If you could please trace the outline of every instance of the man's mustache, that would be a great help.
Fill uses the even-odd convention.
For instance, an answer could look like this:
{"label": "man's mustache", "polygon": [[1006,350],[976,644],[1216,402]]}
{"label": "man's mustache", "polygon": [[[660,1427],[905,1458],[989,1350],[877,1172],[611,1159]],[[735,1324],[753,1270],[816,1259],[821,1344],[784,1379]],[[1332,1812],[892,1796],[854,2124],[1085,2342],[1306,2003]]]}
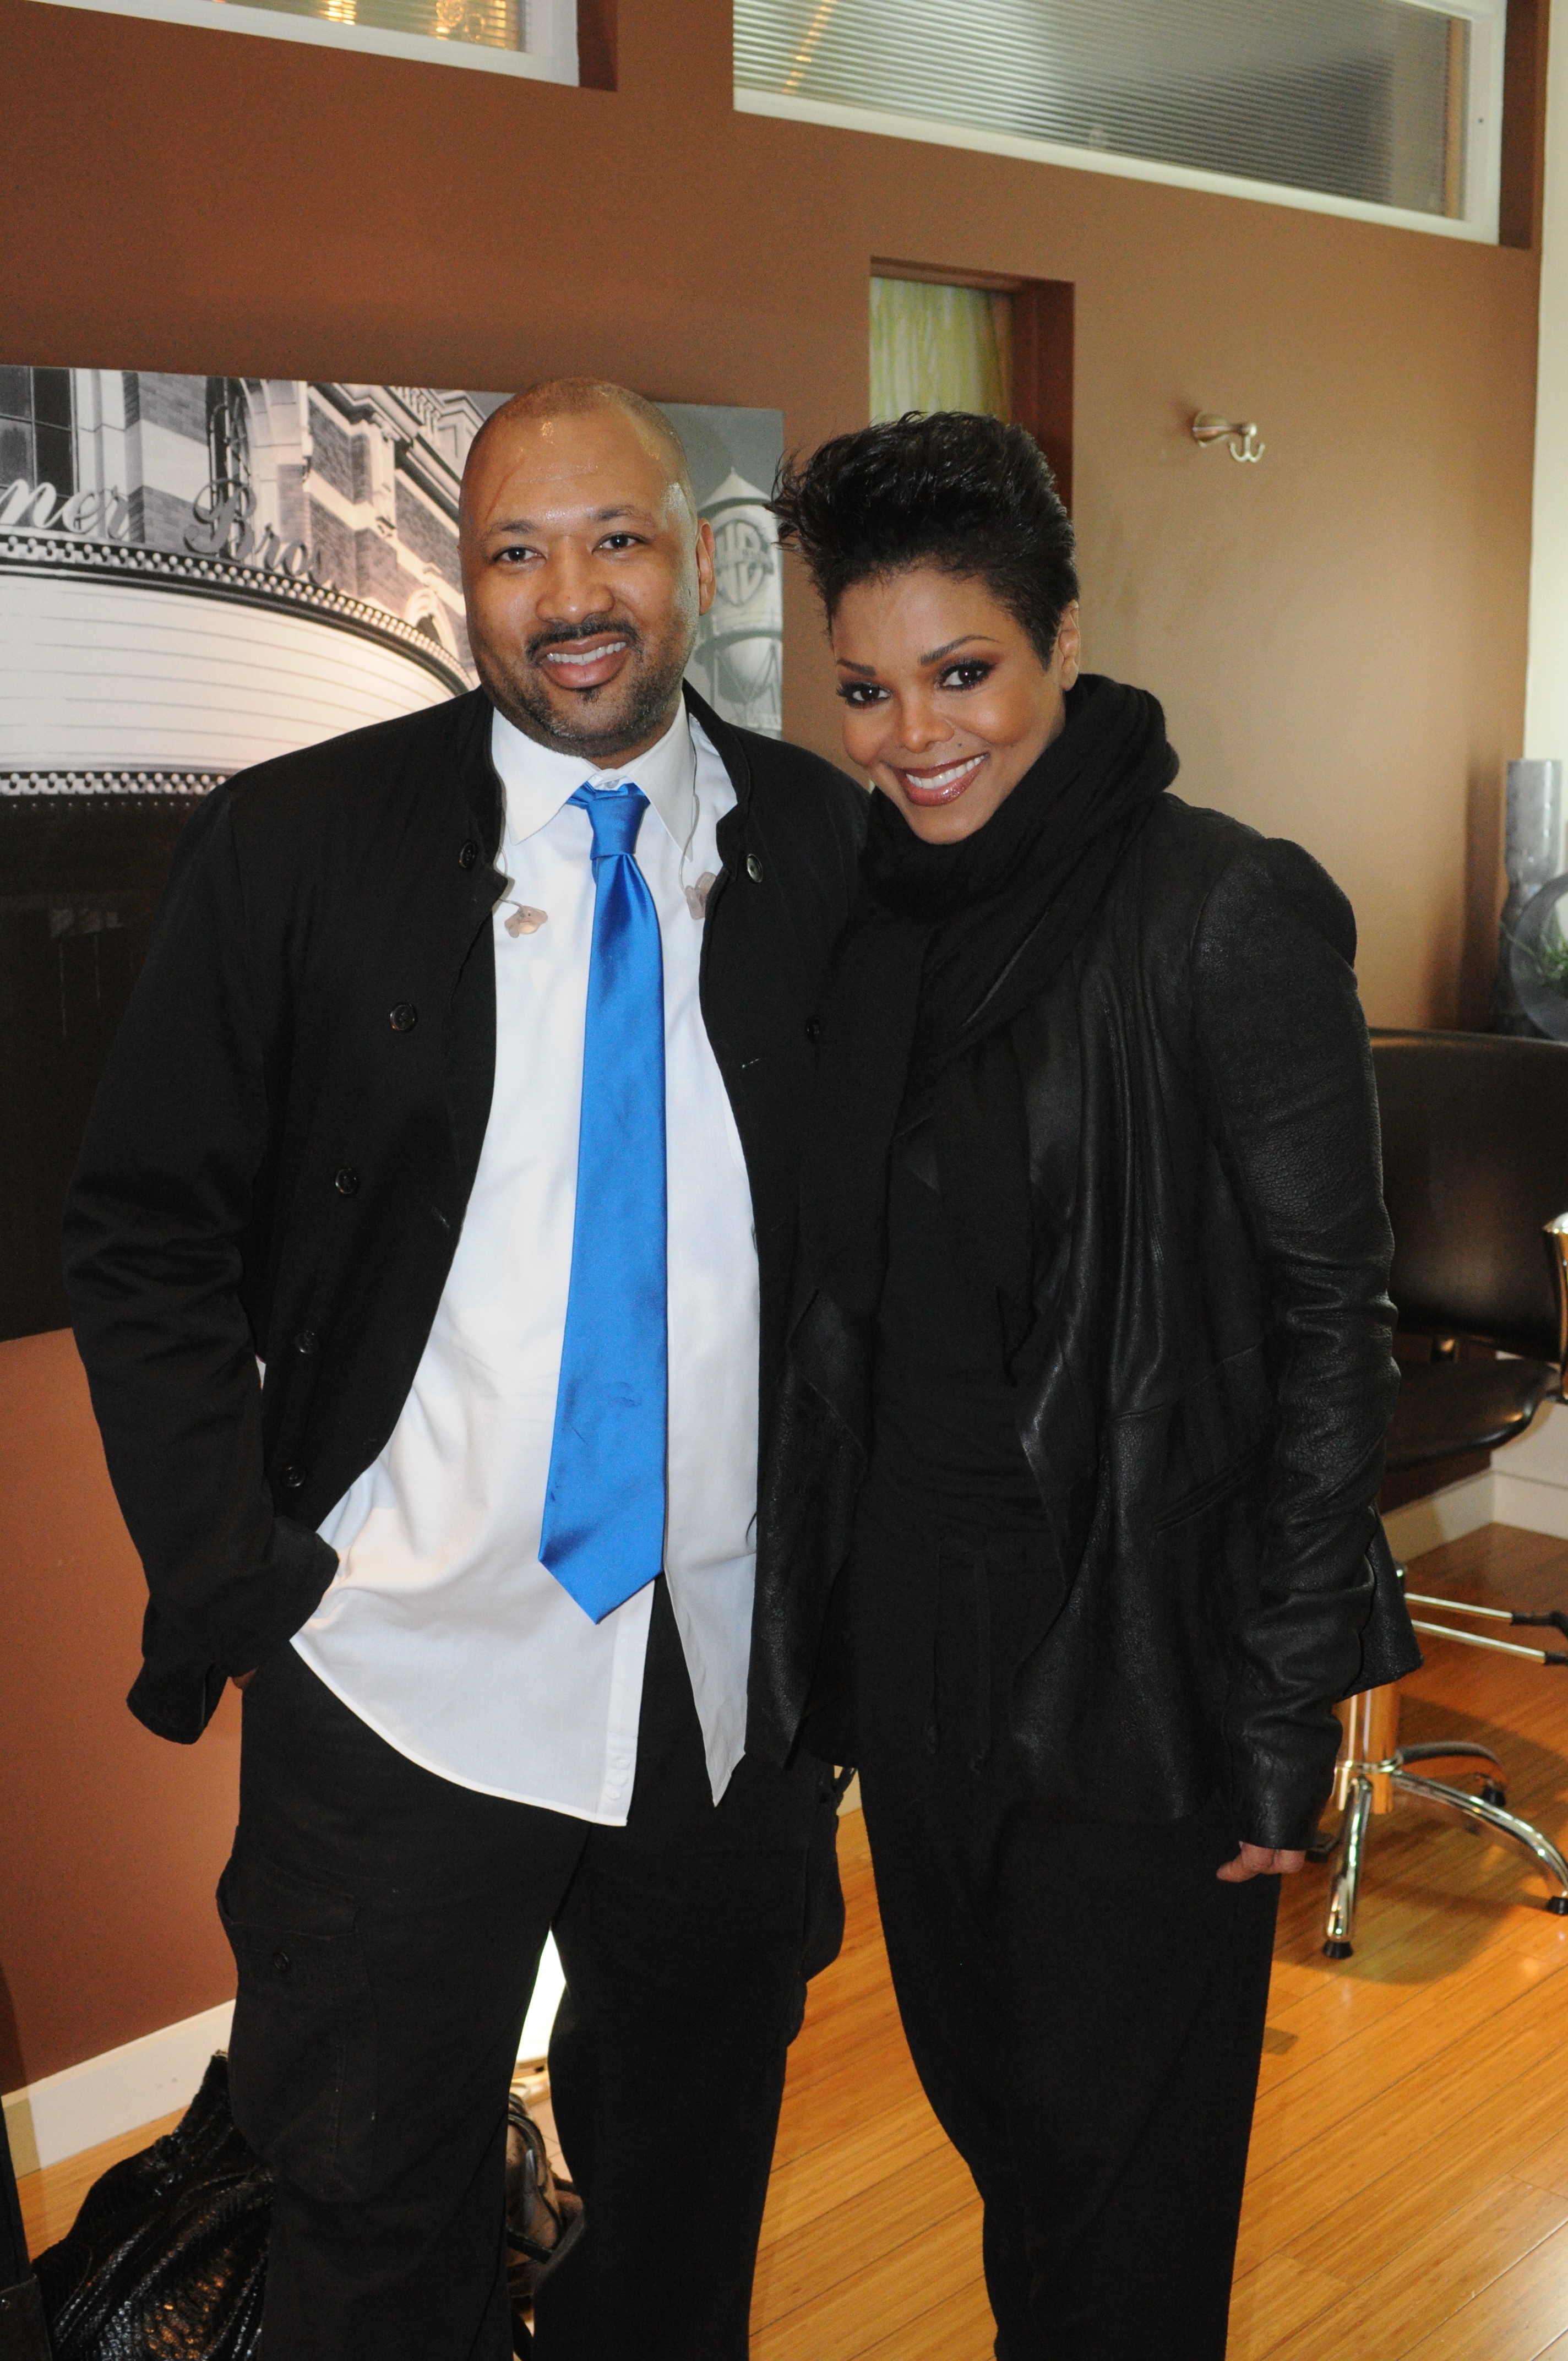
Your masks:
{"label": "man's mustache", "polygon": [[630,622],[608,614],[591,618],[574,627],[559,627],[533,637],[526,643],[530,660],[537,661],[548,649],[565,646],[611,631],[634,649],[641,647],[641,635]]}

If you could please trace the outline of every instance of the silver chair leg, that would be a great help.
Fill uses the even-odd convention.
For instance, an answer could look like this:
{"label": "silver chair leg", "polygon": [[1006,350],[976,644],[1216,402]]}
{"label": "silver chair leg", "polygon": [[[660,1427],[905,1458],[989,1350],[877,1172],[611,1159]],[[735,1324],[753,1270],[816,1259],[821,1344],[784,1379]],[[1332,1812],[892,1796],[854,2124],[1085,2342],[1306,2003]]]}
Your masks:
{"label": "silver chair leg", "polygon": [[1365,1838],[1373,1800],[1371,1778],[1357,1771],[1348,1780],[1339,1849],[1339,1863],[1332,1882],[1323,1949],[1324,1956],[1337,1960],[1351,1957],[1354,1948],[1352,1939]]}
{"label": "silver chair leg", "polygon": [[[1552,1915],[1568,1916],[1568,1860],[1534,1827],[1492,1801],[1444,1783],[1412,1773],[1398,1766],[1399,1757],[1392,1760],[1389,1772],[1391,1784],[1400,1791],[1455,1808],[1471,1820],[1510,1839],[1529,1852],[1561,1889],[1544,1904]],[[1414,1749],[1406,1751],[1405,1760],[1415,1754]]]}

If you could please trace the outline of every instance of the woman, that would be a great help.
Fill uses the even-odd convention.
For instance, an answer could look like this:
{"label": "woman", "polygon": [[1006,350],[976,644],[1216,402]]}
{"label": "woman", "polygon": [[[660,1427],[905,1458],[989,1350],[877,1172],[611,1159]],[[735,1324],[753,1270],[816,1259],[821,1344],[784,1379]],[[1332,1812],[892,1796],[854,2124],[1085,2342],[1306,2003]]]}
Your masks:
{"label": "woman", "polygon": [[1375,1520],[1383,1434],[1396,1391],[1376,1110],[1348,904],[1306,852],[1176,799],[1161,708],[1147,693],[1081,674],[1072,532],[1040,453],[1022,428],[944,413],[840,436],[782,478],[775,511],[823,597],[843,706],[844,746],[873,785],[860,896],[818,1016],[818,1087],[804,1163],[800,1278],[783,1415],[770,1451],[751,1742],[782,1752],[796,1739],[858,1763],[893,1975],[921,2081],[985,2199],[984,2262],[1003,2361],[1210,2361],[1221,2356],[1281,1872],[1298,1870],[1329,1787],[1339,1733],[1331,1702],[1417,1662]]}

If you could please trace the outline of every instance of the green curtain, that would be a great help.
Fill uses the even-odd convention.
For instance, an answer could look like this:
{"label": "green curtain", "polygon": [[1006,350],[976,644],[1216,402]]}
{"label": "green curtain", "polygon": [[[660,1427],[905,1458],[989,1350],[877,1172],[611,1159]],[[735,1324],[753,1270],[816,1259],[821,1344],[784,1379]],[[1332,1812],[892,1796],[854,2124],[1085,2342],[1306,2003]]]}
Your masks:
{"label": "green curtain", "polygon": [[871,420],[894,419],[909,411],[960,410],[1010,417],[1012,412],[1012,297],[969,287],[873,277],[871,282]]}

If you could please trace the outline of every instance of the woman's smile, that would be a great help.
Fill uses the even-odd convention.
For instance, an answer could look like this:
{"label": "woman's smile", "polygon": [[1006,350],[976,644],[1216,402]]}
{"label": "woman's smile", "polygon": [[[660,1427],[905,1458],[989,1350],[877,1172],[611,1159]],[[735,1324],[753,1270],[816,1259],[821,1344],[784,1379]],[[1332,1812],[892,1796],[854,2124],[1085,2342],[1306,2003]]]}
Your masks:
{"label": "woman's smile", "polygon": [[936,768],[915,768],[902,764],[892,765],[909,801],[924,807],[944,806],[956,801],[970,786],[989,757],[984,750]]}

